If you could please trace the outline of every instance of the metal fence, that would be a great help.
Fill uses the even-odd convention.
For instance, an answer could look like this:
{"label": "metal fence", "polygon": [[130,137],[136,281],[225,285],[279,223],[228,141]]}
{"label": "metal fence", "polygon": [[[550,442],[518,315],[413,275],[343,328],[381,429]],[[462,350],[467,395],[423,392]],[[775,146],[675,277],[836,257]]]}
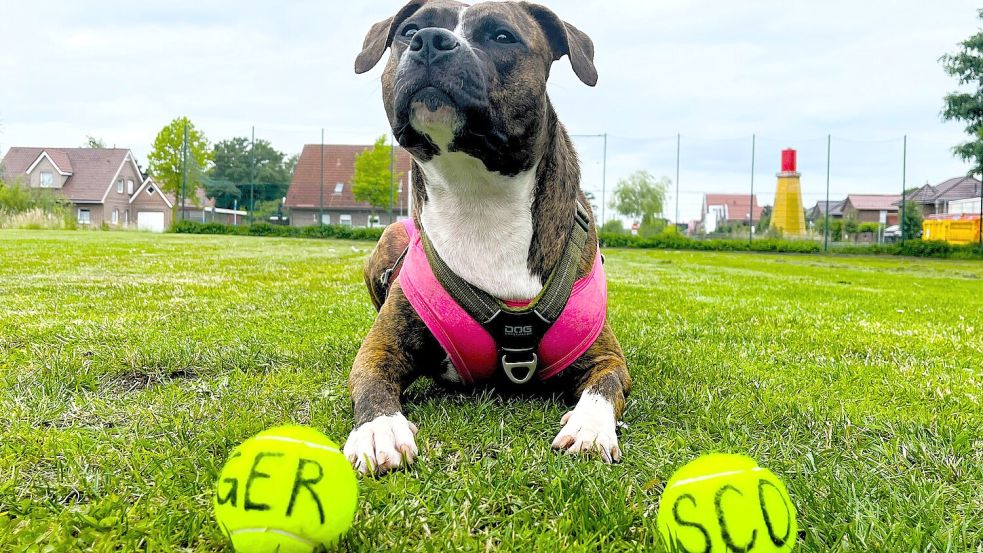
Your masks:
{"label": "metal fence", "polygon": [[[779,138],[750,134],[744,137],[726,138],[697,137],[680,134],[654,138],[643,138],[601,135],[574,135],[584,172],[583,186],[597,198],[596,209],[602,223],[619,217],[610,207],[611,193],[621,177],[635,170],[645,170],[668,183],[665,207],[662,215],[667,221],[687,227],[696,237],[705,236],[693,222],[704,219],[704,200],[708,194],[733,194],[757,199],[757,206],[773,206],[781,153],[787,147],[798,151],[802,206],[807,211],[820,202],[839,202],[851,195],[895,195],[898,202],[906,203],[904,191],[940,183],[951,178],[965,176],[965,166],[950,155],[952,144],[939,139],[904,136],[877,140],[864,140],[827,135],[805,139]],[[745,212],[732,235],[759,238],[769,235],[760,229],[751,230],[755,222]],[[798,238],[829,241],[826,231],[832,225],[812,221],[806,233]],[[862,237],[866,240],[885,241],[885,223],[878,231]],[[899,217],[903,206],[899,205],[890,218]]]}
{"label": "metal fence", "polygon": [[[572,134],[582,166],[582,187],[591,195],[596,217],[601,224],[618,218],[630,229],[633,222],[615,212],[610,201],[619,181],[637,170],[644,170],[667,183],[662,220],[685,229],[696,237],[744,237],[754,240],[769,236],[753,215],[731,216],[725,232],[702,233],[698,222],[705,219],[704,200],[708,194],[732,194],[754,199],[759,207],[773,206],[781,152],[785,148],[796,149],[801,183],[802,209],[809,210],[819,202],[838,202],[850,195],[896,195],[901,202],[904,191],[966,175],[966,165],[951,156],[952,141],[948,137],[900,136],[871,139],[827,134],[804,138],[761,135],[754,133],[730,137],[703,137],[677,133],[654,137],[630,137],[607,133],[576,133]],[[383,135],[393,141],[387,129],[342,131],[303,126],[257,125],[243,128],[239,136],[266,140],[287,156],[299,154],[304,145],[369,143]],[[835,242],[830,224],[812,222],[799,238]],[[880,220],[877,232],[853,233],[841,240],[887,241],[893,237],[885,233],[888,223]],[[332,200],[333,182],[324,182],[319,210]],[[397,200],[386,219],[393,220],[408,211]],[[244,193],[261,187],[280,186],[271,183],[238,183]],[[246,196],[240,206],[253,213],[255,201]],[[276,221],[289,221],[290,210],[286,208]],[[229,137],[210,136],[213,142]],[[399,195],[393,182],[393,199]],[[361,140],[351,140],[351,136],[362,136]],[[258,220],[250,215],[246,221]]]}

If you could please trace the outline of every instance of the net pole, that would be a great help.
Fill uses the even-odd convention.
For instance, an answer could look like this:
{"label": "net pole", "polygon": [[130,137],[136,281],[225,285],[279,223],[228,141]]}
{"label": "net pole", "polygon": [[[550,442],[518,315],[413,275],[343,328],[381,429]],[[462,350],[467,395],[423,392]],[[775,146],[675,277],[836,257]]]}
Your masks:
{"label": "net pole", "polygon": [[680,167],[681,134],[677,133],[676,167],[675,183],[676,183],[675,212],[675,221],[678,227],[679,221],[679,189]]}
{"label": "net pole", "polygon": [[320,173],[319,200],[319,226],[323,226],[324,222],[324,146],[324,128],[321,129],[320,154]]}
{"label": "net pole", "polygon": [[752,137],[751,164],[750,186],[749,209],[749,244],[753,242],[753,210],[755,202],[754,193],[755,154],[756,152],[756,132]]}
{"label": "net pole", "polygon": [[830,200],[829,196],[830,192],[830,174],[831,134],[827,134],[827,139],[826,189],[826,194],[824,220],[824,251],[828,252],[829,246],[829,234],[830,230],[829,226],[830,210]]}
{"label": "net pole", "polygon": [[902,191],[901,212],[899,216],[899,223],[901,235],[900,238],[902,245],[906,239],[905,225],[906,205],[906,175],[907,139],[907,135],[905,135],[903,142],[903,156],[902,179]]}

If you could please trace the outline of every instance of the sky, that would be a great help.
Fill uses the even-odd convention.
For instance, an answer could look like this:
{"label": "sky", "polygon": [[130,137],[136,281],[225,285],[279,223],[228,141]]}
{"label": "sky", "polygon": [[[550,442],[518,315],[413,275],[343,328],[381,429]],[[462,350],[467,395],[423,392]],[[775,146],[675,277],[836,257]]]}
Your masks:
{"label": "sky", "polygon": [[[911,187],[967,173],[968,165],[952,157],[951,147],[965,139],[960,123],[940,120],[943,96],[958,84],[943,72],[938,59],[980,28],[975,1],[894,0],[799,2],[784,0],[605,0],[547,0],[542,2],[593,38],[600,83],[592,89],[577,81],[566,58],[554,63],[548,94],[580,151],[584,188],[607,201],[618,180],[640,169],[671,180],[665,216],[685,221],[699,217],[702,195],[708,192],[751,193],[752,182],[760,204],[772,203],[782,147],[797,148],[806,208],[826,195],[827,135],[831,136],[829,197],[839,199],[850,193],[900,193],[904,182]],[[130,148],[143,164],[157,132],[175,117],[187,115],[211,142],[254,133],[287,154],[298,153],[304,143],[318,143],[323,129],[326,143],[369,143],[389,130],[382,106],[379,79],[383,62],[369,74],[354,75],[353,63],[369,25],[395,13],[404,3],[384,0],[259,2],[210,0],[158,2],[2,0],[0,24],[0,152],[12,146],[79,147],[89,134],[113,146]],[[676,183],[677,134],[679,138],[679,179]]]}

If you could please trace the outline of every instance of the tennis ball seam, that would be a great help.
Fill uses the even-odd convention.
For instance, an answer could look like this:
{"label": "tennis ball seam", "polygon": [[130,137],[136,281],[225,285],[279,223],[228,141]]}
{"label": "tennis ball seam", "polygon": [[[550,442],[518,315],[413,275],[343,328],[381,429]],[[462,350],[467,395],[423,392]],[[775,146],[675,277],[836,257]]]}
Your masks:
{"label": "tennis ball seam", "polygon": [[301,445],[308,447],[319,449],[338,454],[342,454],[338,448],[326,445],[319,444],[298,439],[280,436],[257,436],[252,439],[259,441],[266,441],[266,440],[283,442]]}
{"label": "tennis ball seam", "polygon": [[756,472],[760,472],[768,470],[762,467],[754,467],[750,469],[744,469],[697,476],[688,478],[672,483],[669,488],[686,485],[699,482],[720,478],[739,475]]}
{"label": "tennis ball seam", "polygon": [[284,530],[276,528],[260,527],[256,527],[254,528],[243,528],[235,530],[230,533],[230,538],[238,534],[247,533],[271,533],[294,539],[295,540],[302,543],[307,546],[313,548],[321,544],[320,543],[312,540],[307,539],[297,534]]}

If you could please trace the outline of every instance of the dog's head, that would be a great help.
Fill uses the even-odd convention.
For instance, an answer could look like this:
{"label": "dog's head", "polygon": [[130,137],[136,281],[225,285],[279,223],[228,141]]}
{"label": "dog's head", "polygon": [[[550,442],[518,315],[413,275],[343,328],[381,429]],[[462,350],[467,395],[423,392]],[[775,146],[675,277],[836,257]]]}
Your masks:
{"label": "dog's head", "polygon": [[395,15],[372,26],[354,65],[357,74],[374,68],[389,46],[393,50],[382,77],[384,103],[394,133],[400,144],[419,161],[426,162],[442,152],[460,151],[481,160],[488,170],[512,176],[531,167],[542,146],[547,105],[546,84],[552,62],[567,54],[579,79],[592,87],[597,82],[592,42],[586,34],[559,19],[553,12],[543,6],[522,2],[487,2],[471,6],[450,0],[412,0]]}

